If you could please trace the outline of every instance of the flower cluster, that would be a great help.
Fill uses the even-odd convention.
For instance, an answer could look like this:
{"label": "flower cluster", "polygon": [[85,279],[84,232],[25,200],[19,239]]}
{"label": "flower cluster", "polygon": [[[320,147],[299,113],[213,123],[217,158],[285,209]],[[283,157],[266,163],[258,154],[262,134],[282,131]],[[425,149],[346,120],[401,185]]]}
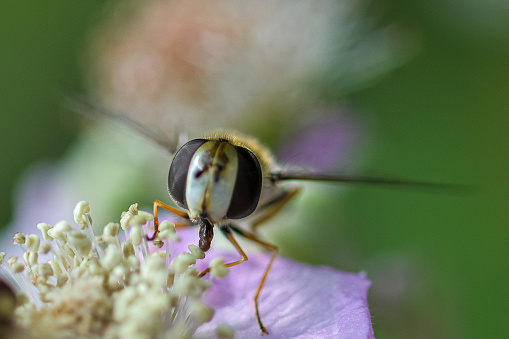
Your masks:
{"label": "flower cluster", "polygon": [[[270,257],[263,253],[246,251],[250,259],[245,263],[232,267],[231,275],[224,263],[238,260],[238,254],[217,251],[217,242],[204,259],[204,253],[196,246],[191,245],[182,253],[183,245],[196,241],[196,229],[179,229],[177,237],[173,223],[166,221],[161,222],[159,234],[154,244],[148,243],[145,236],[153,218],[152,214],[141,211],[134,204],[122,216],[120,222],[107,224],[101,236],[96,238],[91,227],[90,209],[87,203],[81,201],[74,210],[75,223],[59,222],[52,226],[45,223],[37,224],[42,236],[17,233],[14,242],[25,251],[22,258],[0,256],[0,324],[0,334],[11,339],[26,338],[190,338],[258,338],[260,334],[253,307],[253,297]],[[260,312],[272,338],[373,338],[373,330],[366,296],[370,283],[363,273],[346,273],[326,267],[315,267],[279,257],[275,262],[260,296]],[[199,278],[199,271],[210,267],[209,279]]]}
{"label": "flower cluster", "polygon": [[[171,131],[168,126],[186,126],[186,133],[201,135],[205,125],[208,129],[250,127],[264,121],[291,121],[300,114],[307,115],[314,104],[331,95],[352,90],[399,64],[408,53],[401,53],[402,46],[409,46],[394,27],[374,28],[375,18],[369,17],[366,0],[359,0],[307,2],[287,0],[273,1],[262,1],[262,5],[249,2],[216,1],[212,2],[172,0],[168,1],[122,2],[110,10],[91,36],[92,45],[89,54],[89,88],[110,108],[139,120],[154,128],[164,125],[166,133],[177,133],[178,129]],[[264,124],[265,130],[273,124]]]}
{"label": "flower cluster", "polygon": [[[128,211],[123,213],[120,223],[110,223],[105,226],[102,236],[96,237],[91,227],[92,222],[88,203],[83,201],[76,205],[74,216],[75,226],[63,220],[52,226],[43,222],[36,226],[42,234],[42,239],[36,234],[25,235],[20,233],[15,235],[14,242],[25,249],[23,261],[14,256],[5,261],[5,253],[0,254],[0,271],[12,287],[19,291],[16,298],[17,307],[12,309],[13,314],[2,318],[11,320],[13,335],[41,338],[150,338],[159,337],[186,338],[192,336],[199,326],[211,320],[215,311],[205,304],[202,298],[206,290],[210,288],[212,278],[223,278],[229,273],[220,257],[210,262],[210,279],[199,278],[199,271],[195,268],[196,261],[206,256],[197,246],[189,245],[189,251],[176,255],[173,247],[178,240],[173,223],[165,221],[160,224],[161,231],[155,243],[159,248],[154,251],[146,240],[146,233],[154,215],[137,209],[137,204],[131,205]],[[216,336],[226,338],[233,337],[233,330],[225,324],[216,328]]]}

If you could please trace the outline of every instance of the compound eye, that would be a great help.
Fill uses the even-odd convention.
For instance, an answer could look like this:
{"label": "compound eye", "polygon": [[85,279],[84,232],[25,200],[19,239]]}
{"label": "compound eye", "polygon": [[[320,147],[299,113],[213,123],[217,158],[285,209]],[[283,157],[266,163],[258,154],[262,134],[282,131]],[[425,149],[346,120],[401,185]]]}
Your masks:
{"label": "compound eye", "polygon": [[206,139],[193,139],[182,146],[174,155],[170,168],[168,176],[168,191],[171,198],[176,204],[182,208],[187,209],[186,194],[186,182],[190,163],[197,149],[207,141]]}
{"label": "compound eye", "polygon": [[254,154],[247,149],[239,146],[235,146],[238,158],[238,168],[237,175],[232,197],[226,216],[229,219],[238,219],[246,217],[253,213],[257,206],[260,197],[262,186],[262,172],[259,162]]}

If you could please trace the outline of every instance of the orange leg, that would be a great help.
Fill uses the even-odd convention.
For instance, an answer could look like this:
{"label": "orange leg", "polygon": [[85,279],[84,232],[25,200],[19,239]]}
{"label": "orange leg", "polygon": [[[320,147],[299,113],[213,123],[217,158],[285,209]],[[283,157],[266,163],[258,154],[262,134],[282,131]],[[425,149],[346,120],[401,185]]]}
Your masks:
{"label": "orange leg", "polygon": [[[159,227],[158,212],[157,207],[160,207],[165,209],[179,216],[187,219],[189,215],[185,212],[177,209],[171,206],[170,206],[159,200],[155,200],[153,209],[154,211],[154,226],[155,230],[153,235],[151,237],[147,237],[147,240],[150,241],[154,240],[157,236],[159,232],[158,225]],[[188,226],[188,224],[176,224],[176,227],[183,227]]]}
{"label": "orange leg", "polygon": [[[258,301],[260,294],[273,263],[278,253],[278,247],[275,245],[262,240],[252,233],[243,230],[232,225],[226,225],[221,227],[221,231],[234,246],[242,258],[237,261],[225,264],[225,266],[230,267],[240,264],[248,260],[247,256],[233,236],[230,230],[232,230],[241,236],[255,242],[273,253],[272,254],[270,261],[263,274],[254,297],[254,304],[257,321],[262,335],[269,333],[261,321],[261,317],[259,311],[259,305]],[[210,272],[210,268],[208,268],[199,274],[201,277]]]}
{"label": "orange leg", "polygon": [[283,193],[272,200],[268,202],[261,206],[259,206],[254,216],[250,218],[250,226],[252,231],[255,232],[260,225],[261,224],[272,217],[278,212],[290,201],[301,191],[301,187],[293,187]]}
{"label": "orange leg", "polygon": [[252,241],[257,243],[266,249],[272,252],[272,255],[258,286],[256,293],[254,297],[254,303],[255,311],[257,319],[262,335],[268,334],[268,332],[261,320],[258,303],[259,296],[264,285],[269,272],[272,267],[274,261],[278,254],[278,247],[271,243],[264,241],[260,239],[254,234],[243,230],[237,227],[232,226],[232,229],[238,234]]}
{"label": "orange leg", "polygon": [[[225,264],[226,267],[231,267],[242,263],[248,260],[247,256],[234,237],[229,226],[221,226],[220,228],[223,233],[227,238],[233,245],[241,256],[241,259],[237,261]],[[203,277],[205,275],[210,272],[210,268],[211,267],[207,268],[199,274],[199,277]]]}

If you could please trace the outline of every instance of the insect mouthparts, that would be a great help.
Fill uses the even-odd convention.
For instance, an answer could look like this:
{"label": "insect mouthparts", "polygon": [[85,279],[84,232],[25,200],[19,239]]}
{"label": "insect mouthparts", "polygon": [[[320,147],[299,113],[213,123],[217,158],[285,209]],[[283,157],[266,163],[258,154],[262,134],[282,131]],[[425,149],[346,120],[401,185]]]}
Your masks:
{"label": "insect mouthparts", "polygon": [[207,252],[210,248],[213,237],[214,236],[213,231],[213,226],[210,222],[207,217],[203,218],[202,219],[202,214],[207,215],[206,213],[201,213],[200,216],[197,221],[200,227],[199,234],[199,247],[202,251]]}

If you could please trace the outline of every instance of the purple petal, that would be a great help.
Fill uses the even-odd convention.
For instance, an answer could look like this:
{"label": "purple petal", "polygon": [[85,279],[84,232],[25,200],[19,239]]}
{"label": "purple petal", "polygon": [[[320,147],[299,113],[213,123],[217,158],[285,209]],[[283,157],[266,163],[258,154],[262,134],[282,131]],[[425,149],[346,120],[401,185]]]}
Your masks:
{"label": "purple petal", "polygon": [[[358,274],[342,272],[325,266],[313,266],[278,257],[275,261],[260,295],[259,304],[262,320],[269,332],[269,338],[374,338],[369,308],[367,302],[367,293],[370,283],[363,272]],[[270,255],[257,252],[247,253],[249,261],[231,268],[228,276],[221,280],[214,279],[212,287],[206,293],[204,299],[216,312],[211,322],[201,326],[194,337],[199,338],[212,338],[216,327],[221,324],[227,324],[235,328],[236,338],[256,338],[261,337],[254,310],[253,299],[264,271],[270,259]],[[221,255],[227,263],[240,259],[238,254],[218,250],[223,239],[217,234],[205,259],[198,261],[196,265],[199,270],[205,269],[211,259]],[[177,252],[185,251],[188,245],[198,243],[198,227],[176,229],[181,241],[175,245]]]}
{"label": "purple petal", "polygon": [[29,170],[23,177],[17,189],[18,190],[15,200],[15,208],[13,222],[0,232],[0,251],[6,252],[8,257],[12,255],[19,256],[23,256],[23,249],[19,246],[13,245],[13,237],[15,233],[20,232],[27,234],[33,233],[40,234],[36,226],[39,222],[45,222],[50,224],[54,224],[63,219],[72,220],[72,212],[76,203],[81,200],[78,194],[73,190],[71,182],[62,171],[58,164],[40,163]]}
{"label": "purple petal", "polygon": [[360,121],[346,111],[335,110],[333,111],[317,113],[318,117],[313,122],[300,131],[296,132],[289,138],[283,142],[283,146],[277,151],[277,159],[282,163],[313,169],[319,172],[330,171],[334,171],[343,168],[350,159],[351,153],[359,146],[361,130]]}
{"label": "purple petal", "polygon": [[[370,283],[362,272],[358,274],[346,273],[326,267],[318,267],[302,264],[278,257],[275,262],[260,296],[260,312],[262,319],[270,334],[267,338],[374,338],[369,309],[367,303],[367,293]],[[227,323],[235,329],[237,338],[257,338],[261,334],[254,315],[253,298],[264,270],[270,259],[269,255],[253,254],[246,263],[233,267],[225,279],[215,282],[205,296],[205,300],[216,309],[214,319],[200,328],[196,337],[207,337],[206,333],[211,333],[218,324]],[[227,262],[239,259],[236,255],[228,254],[223,256]]]}

